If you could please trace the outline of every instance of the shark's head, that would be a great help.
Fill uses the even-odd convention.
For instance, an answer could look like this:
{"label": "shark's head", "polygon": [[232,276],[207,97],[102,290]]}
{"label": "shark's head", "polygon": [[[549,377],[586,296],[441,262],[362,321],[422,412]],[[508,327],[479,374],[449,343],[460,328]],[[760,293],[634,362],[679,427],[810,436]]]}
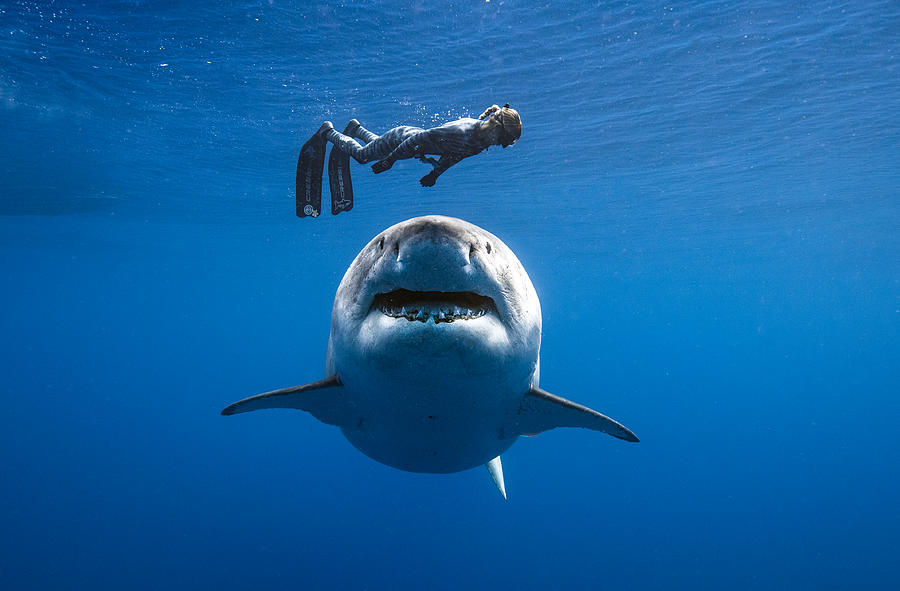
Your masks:
{"label": "shark's head", "polygon": [[535,380],[541,328],[541,315],[539,301],[531,281],[513,252],[497,237],[466,221],[442,216],[424,216],[401,222],[380,233],[360,252],[347,271],[337,291],[332,316],[332,328],[327,372],[341,374],[342,367],[374,364],[382,368],[402,365],[402,371],[420,370],[440,374],[442,359],[456,371],[462,366],[467,373],[509,372],[510,366],[523,366]]}

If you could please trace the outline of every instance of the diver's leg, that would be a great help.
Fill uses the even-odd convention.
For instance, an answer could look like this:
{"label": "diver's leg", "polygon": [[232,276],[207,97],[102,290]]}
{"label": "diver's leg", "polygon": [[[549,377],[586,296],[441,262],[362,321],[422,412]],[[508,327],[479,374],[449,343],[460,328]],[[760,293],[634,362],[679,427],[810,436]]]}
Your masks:
{"label": "diver's leg", "polygon": [[373,140],[363,147],[347,135],[339,133],[333,129],[327,130],[325,138],[335,144],[338,148],[347,153],[359,163],[365,163],[382,159],[391,153],[395,148],[401,144],[408,134],[420,130],[410,127],[402,126],[390,130],[381,136],[376,136]]}
{"label": "diver's leg", "polygon": [[344,134],[357,139],[361,140],[363,144],[367,144],[379,139],[380,136],[362,127],[359,121],[354,118],[349,121],[344,131]]}
{"label": "diver's leg", "polygon": [[360,144],[351,137],[338,132],[332,128],[324,131],[324,138],[333,143],[335,147],[348,154],[360,163],[368,162],[361,153],[363,148]]}
{"label": "diver's leg", "polygon": [[360,125],[357,120],[358,127],[355,132],[355,137],[361,140],[365,143],[368,144],[378,139],[379,137],[378,135],[366,129]]}

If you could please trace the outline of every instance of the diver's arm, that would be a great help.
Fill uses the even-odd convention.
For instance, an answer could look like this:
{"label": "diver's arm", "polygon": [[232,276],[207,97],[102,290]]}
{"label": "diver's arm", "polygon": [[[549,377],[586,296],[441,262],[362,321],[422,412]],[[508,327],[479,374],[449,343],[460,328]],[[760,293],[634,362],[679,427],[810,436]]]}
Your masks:
{"label": "diver's arm", "polygon": [[432,165],[433,167],[438,165],[438,160],[437,160],[432,157],[431,157],[424,155],[417,155],[417,157],[421,162]]}
{"label": "diver's arm", "polygon": [[429,187],[434,185],[438,177],[450,167],[462,160],[462,157],[450,155],[443,155],[434,167],[432,171],[420,179],[420,183],[422,186]]}

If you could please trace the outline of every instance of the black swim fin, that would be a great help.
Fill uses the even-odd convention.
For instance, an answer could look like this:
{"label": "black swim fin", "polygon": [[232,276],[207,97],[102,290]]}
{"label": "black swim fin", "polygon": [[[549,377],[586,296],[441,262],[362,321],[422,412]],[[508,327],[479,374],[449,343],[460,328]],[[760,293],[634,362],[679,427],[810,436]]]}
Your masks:
{"label": "black swim fin", "polygon": [[[350,170],[350,155],[340,150],[337,146],[333,146],[329,155],[328,168],[329,180],[331,195],[331,204],[332,214],[336,215],[343,211],[350,211],[353,206],[353,194]],[[348,123],[343,135],[347,135],[360,125],[359,124]]]}
{"label": "black swim fin", "polygon": [[296,175],[296,216],[301,217],[319,217],[321,210],[321,190],[326,148],[326,141],[320,134],[316,133],[302,146],[298,159]]}

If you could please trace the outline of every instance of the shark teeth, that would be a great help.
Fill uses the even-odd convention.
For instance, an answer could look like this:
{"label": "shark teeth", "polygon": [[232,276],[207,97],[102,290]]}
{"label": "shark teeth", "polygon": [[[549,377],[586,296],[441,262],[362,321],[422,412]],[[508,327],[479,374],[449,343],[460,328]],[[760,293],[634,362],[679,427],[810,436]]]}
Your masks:
{"label": "shark teeth", "polygon": [[417,292],[401,289],[390,292],[376,295],[372,307],[387,316],[395,318],[404,318],[409,321],[426,322],[431,319],[434,323],[450,323],[461,320],[471,320],[483,316],[496,308],[492,299],[470,292]]}
{"label": "shark teeth", "polygon": [[484,309],[474,309],[454,307],[452,310],[444,309],[429,309],[424,307],[419,309],[402,307],[401,309],[389,307],[379,307],[379,311],[385,315],[396,318],[405,318],[410,321],[415,321],[426,322],[430,319],[436,323],[447,322],[452,322],[458,320],[469,320],[483,316],[488,312]]}

